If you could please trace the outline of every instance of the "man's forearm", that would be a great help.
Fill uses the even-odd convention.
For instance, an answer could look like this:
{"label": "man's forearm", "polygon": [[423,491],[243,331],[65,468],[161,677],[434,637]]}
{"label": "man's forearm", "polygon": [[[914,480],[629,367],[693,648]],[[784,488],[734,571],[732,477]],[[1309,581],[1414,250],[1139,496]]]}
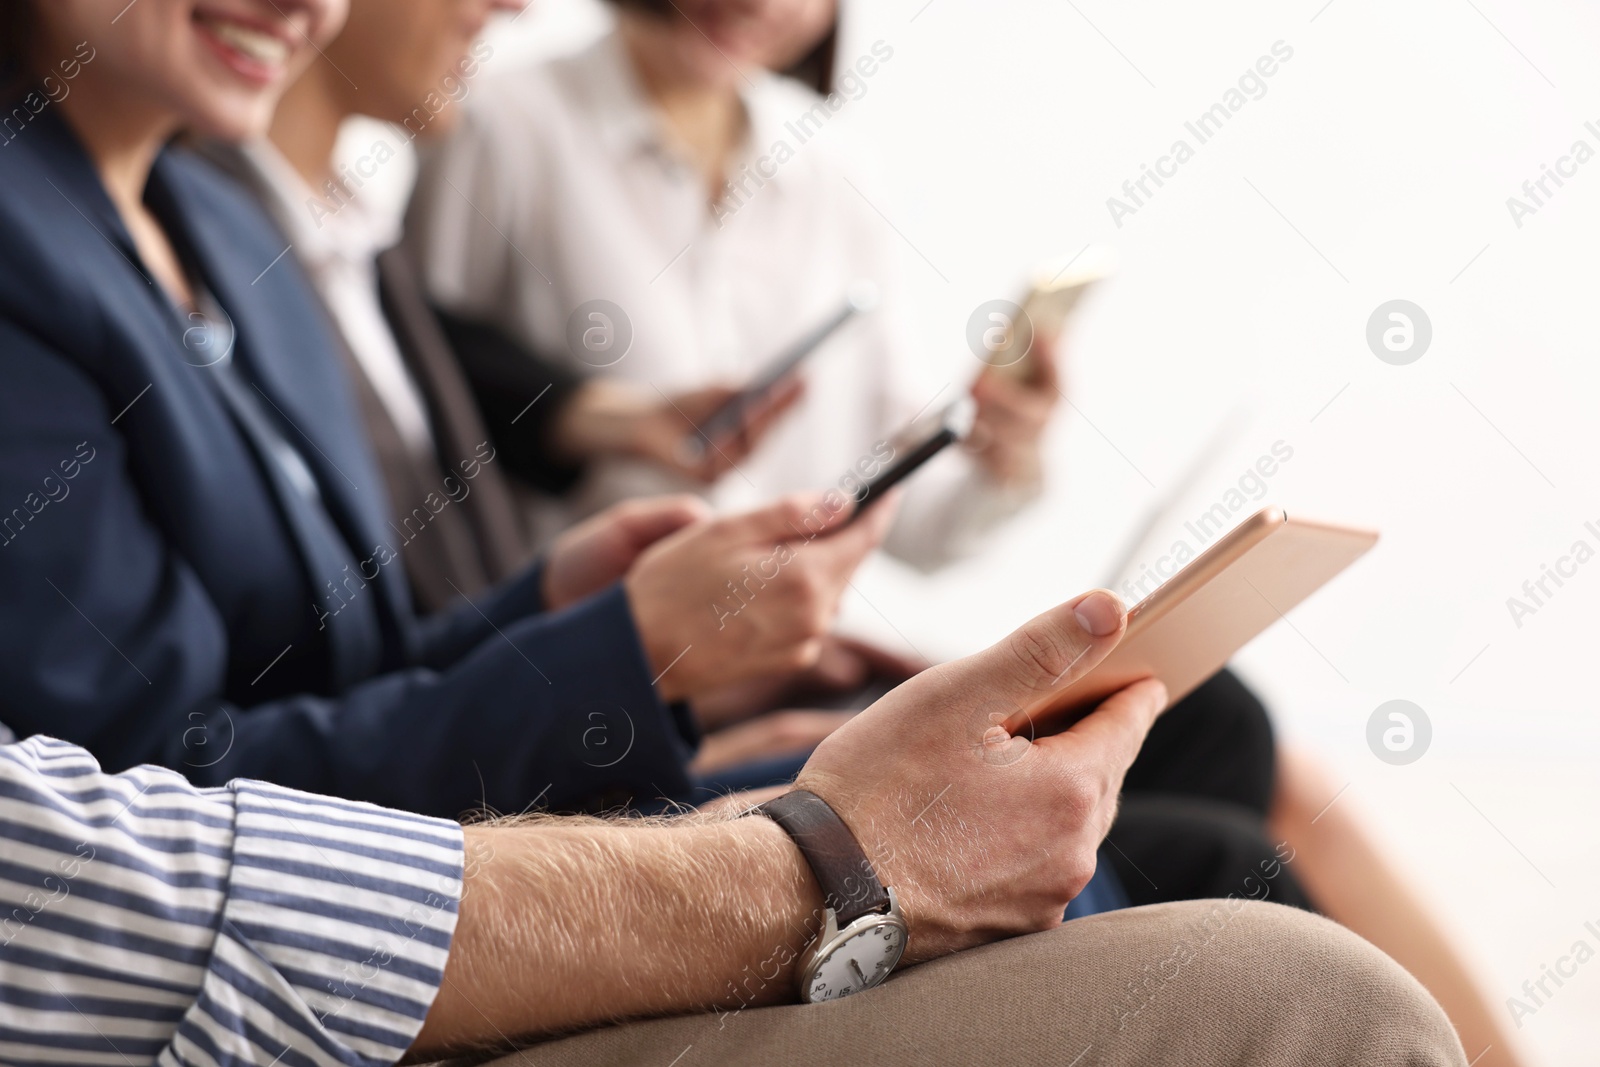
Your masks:
{"label": "man's forearm", "polygon": [[821,893],[796,847],[776,824],[765,818],[723,820],[697,816],[656,823],[555,820],[468,829],[465,889],[445,977],[413,1054],[433,1054],[632,1017],[780,1002],[793,996],[795,958],[819,928]]}

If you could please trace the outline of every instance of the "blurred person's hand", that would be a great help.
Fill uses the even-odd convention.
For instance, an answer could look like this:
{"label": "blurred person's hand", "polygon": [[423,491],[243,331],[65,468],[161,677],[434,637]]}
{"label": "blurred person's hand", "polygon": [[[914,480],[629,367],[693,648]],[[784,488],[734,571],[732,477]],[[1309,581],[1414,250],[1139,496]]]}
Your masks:
{"label": "blurred person's hand", "polygon": [[1032,740],[1007,734],[1000,723],[1044,694],[1083,677],[1118,643],[1125,629],[1125,614],[1116,596],[1102,589],[1050,610],[982,653],[927,670],[846,723],[820,744],[795,783],[825,799],[850,828],[886,886],[894,888],[911,931],[905,961],[918,962],[995,939],[1052,928],[1095,871],[1096,851],[1114,819],[1122,779],[1166,699],[1165,688],[1151,679],[1117,693],[1065,732]]}
{"label": "blurred person's hand", "polygon": [[1035,374],[1026,383],[987,368],[979,375],[971,390],[977,406],[975,421],[966,446],[986,471],[1002,486],[1036,485],[1042,477],[1041,445],[1043,436],[1062,397],[1056,346],[1042,338],[1035,338],[1030,359]]}
{"label": "blurred person's hand", "polygon": [[711,508],[698,497],[683,494],[627,500],[604,510],[562,533],[555,541],[546,558],[542,584],[547,607],[554,611],[593,594],[622,578],[644,550],[661,539],[685,527],[710,518]]}
{"label": "blurred person's hand", "polygon": [[885,649],[865,640],[831,633],[823,638],[821,652],[815,663],[799,671],[753,679],[694,698],[695,718],[710,730],[776,709],[798,707],[817,702],[828,702],[854,693],[871,684],[895,686],[931,665],[919,657]]}
{"label": "blurred person's hand", "polygon": [[554,444],[563,455],[579,461],[607,455],[643,459],[702,484],[711,484],[750,455],[779,420],[804,395],[802,380],[792,377],[762,397],[746,403],[738,429],[706,445],[697,429],[711,414],[742,391],[731,386],[712,386],[668,396],[621,380],[597,379],[586,382],[570,399],[553,426]]}
{"label": "blurred person's hand", "polygon": [[739,388],[715,386],[679,394],[653,410],[650,417],[638,423],[632,454],[709,485],[752,454],[779,420],[804,396],[804,384],[799,377],[787,379],[762,396],[744,401],[737,430],[706,443],[697,430],[715,411],[740,394]]}
{"label": "blurred person's hand", "polygon": [[817,663],[848,579],[868,553],[883,540],[897,508],[889,498],[855,522],[846,524],[852,512],[848,498],[834,492],[792,495],[759,510],[682,529],[645,550],[623,580],[648,659],[660,678],[657,692],[668,701],[691,698],[765,675],[793,673]]}
{"label": "blurred person's hand", "polygon": [[699,775],[709,775],[741,764],[782,756],[808,752],[852,717],[854,712],[801,709],[788,709],[772,712],[719,729],[703,737],[699,750],[690,765],[690,772]]}

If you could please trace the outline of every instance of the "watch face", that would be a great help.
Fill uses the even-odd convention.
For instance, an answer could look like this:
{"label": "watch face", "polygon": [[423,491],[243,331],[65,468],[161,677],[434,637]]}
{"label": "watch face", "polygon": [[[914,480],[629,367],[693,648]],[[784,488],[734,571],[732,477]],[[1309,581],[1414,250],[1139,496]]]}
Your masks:
{"label": "watch face", "polygon": [[806,1001],[813,1002],[836,999],[870,988],[883,980],[899,960],[905,946],[906,930],[899,922],[886,919],[846,934],[815,962],[806,990]]}

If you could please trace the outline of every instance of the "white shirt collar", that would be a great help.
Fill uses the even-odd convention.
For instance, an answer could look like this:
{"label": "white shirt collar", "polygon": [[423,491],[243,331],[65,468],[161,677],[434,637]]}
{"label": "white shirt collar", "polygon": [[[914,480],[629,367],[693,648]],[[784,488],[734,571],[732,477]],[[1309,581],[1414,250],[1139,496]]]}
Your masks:
{"label": "white shirt collar", "polygon": [[378,254],[399,243],[402,233],[403,216],[376,203],[381,198],[343,192],[337,194],[313,189],[271,141],[261,137],[242,145],[243,152],[262,177],[270,199],[268,206],[300,258],[313,273],[339,260],[351,264],[370,264]]}
{"label": "white shirt collar", "polygon": [[[619,30],[612,30],[574,60],[580,90],[591,113],[597,135],[621,163],[636,153],[650,153],[681,164],[687,164],[637,75]],[[730,155],[728,172],[736,175],[742,165],[752,163],[783,136],[783,117],[777,113],[779,94],[774,93],[778,76],[764,70],[748,71],[738,93],[748,122],[744,142]]]}
{"label": "white shirt collar", "polygon": [[592,114],[597,135],[610,151],[624,157],[639,151],[668,150],[669,142],[660,117],[655,111],[629,59],[619,30],[614,30],[598,40],[582,55],[575,58],[574,67],[579,79],[579,87]]}

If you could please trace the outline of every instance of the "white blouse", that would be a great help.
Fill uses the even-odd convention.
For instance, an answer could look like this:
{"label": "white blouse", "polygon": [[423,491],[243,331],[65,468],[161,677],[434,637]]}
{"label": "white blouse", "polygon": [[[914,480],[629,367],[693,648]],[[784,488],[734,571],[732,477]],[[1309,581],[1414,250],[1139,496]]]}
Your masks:
{"label": "white blouse", "polygon": [[[587,301],[604,300],[622,308],[633,336],[625,356],[599,370],[669,394],[702,386],[745,382],[800,336],[838,310],[852,281],[870,279],[881,293],[880,308],[846,325],[805,363],[806,395],[758,448],[705,494],[719,509],[748,509],[788,491],[850,485],[850,472],[918,412],[955,401],[969,383],[954,380],[939,392],[916,384],[899,310],[895,235],[866,201],[825,129],[827,103],[791,79],[753,74],[743,97],[750,135],[728,172],[740,189],[711,206],[700,173],[683,159],[637,79],[614,32],[579,54],[504,74],[477,86],[458,130],[424,157],[408,230],[436,299],[449,308],[489,319],[540,351],[593,370],[594,356],[569,343],[569,317]],[[887,548],[902,559],[928,570],[964,553],[979,534],[1019,509],[1036,491],[999,488],[968,455],[953,448],[913,476]],[[541,502],[536,520],[543,535],[629,495],[698,489],[654,466],[621,460],[600,462],[566,502]]]}

